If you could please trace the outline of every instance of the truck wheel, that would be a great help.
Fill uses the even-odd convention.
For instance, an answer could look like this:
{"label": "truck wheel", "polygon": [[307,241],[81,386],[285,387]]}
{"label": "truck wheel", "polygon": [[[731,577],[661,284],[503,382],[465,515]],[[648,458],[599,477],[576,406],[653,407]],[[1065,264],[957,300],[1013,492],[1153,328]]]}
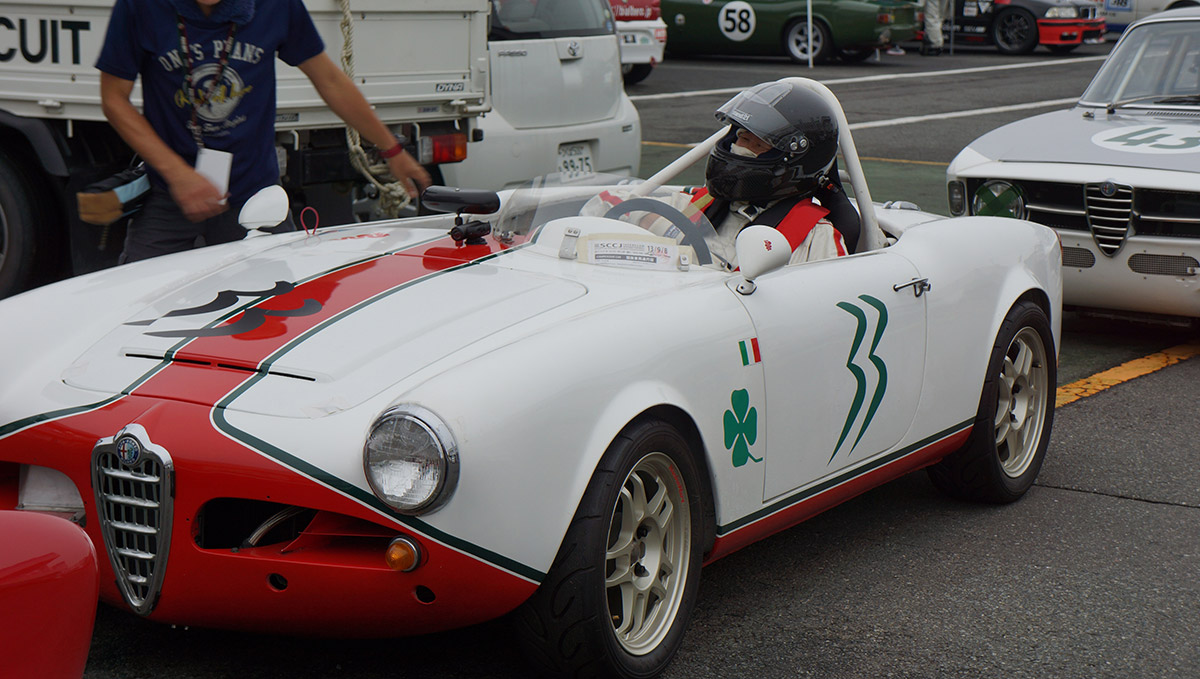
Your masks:
{"label": "truck wheel", "polygon": [[646,78],[651,72],[653,68],[653,64],[643,63],[637,64],[630,64],[628,70],[623,70],[623,79],[625,85],[632,85],[640,82]]}
{"label": "truck wheel", "polygon": [[1026,10],[1018,8],[1009,8],[999,13],[992,26],[992,38],[999,52],[1010,55],[1021,54],[1026,54],[1033,51],[1037,47],[1039,40],[1039,34],[1037,24],[1033,15]]}
{"label": "truck wheel", "polygon": [[1056,381],[1056,364],[1053,335],[1045,312],[1033,302],[1022,301],[1014,305],[1001,326],[991,354],[973,430],[966,445],[929,468],[928,473],[935,486],[950,496],[965,500],[1004,503],[1016,501],[1031,487],[1039,471],[1049,442],[1053,419]]}
{"label": "truck wheel", "polygon": [[809,39],[806,19],[802,17],[792,22],[786,29],[784,34],[783,45],[785,52],[795,63],[807,63],[810,47],[813,52],[813,62],[819,62],[827,61],[833,52],[833,45],[829,30],[819,21],[814,19],[812,23],[814,35]]}
{"label": "truck wheel", "polygon": [[35,269],[37,246],[35,227],[38,213],[35,208],[34,187],[26,174],[10,156],[0,150],[0,299],[24,289]]}
{"label": "truck wheel", "polygon": [[672,427],[660,421],[643,421],[630,426],[609,446],[588,486],[547,577],[517,615],[517,631],[529,658],[552,676],[654,677],[666,667],[679,648],[698,594],[701,557],[703,502],[697,468],[685,439]]}

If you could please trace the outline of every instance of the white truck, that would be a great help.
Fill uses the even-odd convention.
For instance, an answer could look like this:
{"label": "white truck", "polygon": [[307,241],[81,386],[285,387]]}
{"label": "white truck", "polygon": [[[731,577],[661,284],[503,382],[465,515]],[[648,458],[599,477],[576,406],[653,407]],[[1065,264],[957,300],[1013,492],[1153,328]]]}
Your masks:
{"label": "white truck", "polygon": [[[108,125],[100,108],[99,74],[94,65],[104,38],[113,0],[0,1],[0,297],[64,276],[96,270],[114,264],[123,244],[124,219],[104,228],[81,222],[74,197],[78,191],[129,166],[134,155]],[[353,78],[384,122],[409,139],[409,150],[427,167],[465,159],[468,142],[478,140],[477,116],[491,109],[487,44],[489,0],[304,0],[332,58],[339,63],[349,55]],[[282,182],[296,205],[317,207],[323,224],[353,220],[355,201],[370,196],[371,185],[350,163],[344,125],[324,104],[302,73],[277,60],[278,85],[276,134]],[[134,88],[134,103],[140,106],[140,87]],[[343,32],[343,18],[348,15],[350,32]]]}

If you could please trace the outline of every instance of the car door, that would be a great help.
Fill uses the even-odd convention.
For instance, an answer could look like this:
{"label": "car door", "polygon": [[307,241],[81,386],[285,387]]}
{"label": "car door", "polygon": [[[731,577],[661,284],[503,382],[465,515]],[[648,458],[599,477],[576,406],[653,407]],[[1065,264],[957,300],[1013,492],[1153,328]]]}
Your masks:
{"label": "car door", "polygon": [[880,454],[895,446],[909,429],[921,395],[925,362],[926,326],[925,291],[915,265],[894,251],[882,250],[853,256],[789,266],[760,278],[755,293],[740,297],[754,323],[756,335],[748,344],[756,345],[763,365],[766,445],[764,501],[774,498]]}

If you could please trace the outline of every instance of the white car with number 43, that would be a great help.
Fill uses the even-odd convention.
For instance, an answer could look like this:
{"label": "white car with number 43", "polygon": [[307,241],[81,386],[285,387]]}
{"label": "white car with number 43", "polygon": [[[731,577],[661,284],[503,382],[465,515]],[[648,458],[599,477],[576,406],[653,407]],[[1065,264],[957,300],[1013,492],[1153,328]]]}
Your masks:
{"label": "white car with number 43", "polygon": [[1039,115],[1001,127],[973,141],[956,156],[947,169],[950,214],[994,215],[1028,219],[1054,228],[1062,241],[1065,304],[1118,311],[1200,317],[1200,8],[1170,10],[1135,23],[1125,32],[1073,109]]}
{"label": "white car with number 43", "polygon": [[[790,265],[791,248],[781,232],[761,223],[736,234],[736,272],[716,260],[716,232],[700,212],[690,218],[657,198],[685,166],[706,157],[724,129],[642,184],[541,186],[504,194],[431,187],[425,205],[454,213],[252,238],[118,267],[0,300],[0,509],[45,510],[77,517],[102,553],[101,598],[160,622],[311,635],[395,636],[466,626],[514,612],[515,628],[531,659],[553,674],[647,678],[662,672],[679,648],[700,591],[701,566],[901,475],[926,467],[938,488],[962,498],[999,503],[1017,500],[1034,484],[1050,439],[1060,328],[1061,287],[1058,242],[1043,225],[989,217],[951,218],[872,203],[845,117],[831,91],[813,80],[786,79],[825,98],[841,131],[839,142],[862,224],[856,254]],[[649,211],[672,222],[679,236],[658,236],[620,218]],[[632,197],[599,216],[581,216],[580,209],[618,191]],[[256,203],[243,219],[251,225],[273,223]]]}

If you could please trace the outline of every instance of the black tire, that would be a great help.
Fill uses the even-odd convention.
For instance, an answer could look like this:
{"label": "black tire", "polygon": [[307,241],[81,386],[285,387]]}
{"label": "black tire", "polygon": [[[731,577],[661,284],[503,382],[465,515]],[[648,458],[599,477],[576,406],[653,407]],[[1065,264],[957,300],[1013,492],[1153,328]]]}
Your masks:
{"label": "black tire", "polygon": [[848,63],[858,63],[864,61],[875,54],[877,50],[874,48],[865,48],[863,49],[837,49],[838,58],[843,62]]}
{"label": "black tire", "polygon": [[642,81],[650,74],[653,69],[653,65],[646,63],[641,63],[637,64],[631,64],[628,69],[623,72],[623,80],[625,85],[632,85]]}
{"label": "black tire", "polygon": [[1000,328],[990,358],[972,434],[964,447],[929,468],[928,473],[936,487],[950,496],[965,500],[1007,504],[1018,499],[1032,486],[1042,464],[1052,429],[1056,382],[1056,360],[1050,323],[1043,309],[1030,301],[1021,301],[1013,306]]}
{"label": "black tire", "polygon": [[[788,25],[783,34],[783,48],[785,53],[794,63],[808,63],[809,42],[807,34],[807,18],[801,17]],[[829,28],[815,18],[812,23],[814,35],[812,42],[814,51],[813,62],[821,62],[828,61],[834,53],[834,47]]]}
{"label": "black tire", "polygon": [[1031,53],[1038,46],[1039,38],[1038,28],[1034,16],[1026,10],[1018,8],[1007,8],[997,15],[991,27],[991,36],[999,52],[1010,55]]}
{"label": "black tire", "polygon": [[36,231],[40,213],[37,204],[39,193],[27,174],[11,156],[0,150],[0,299],[25,289],[38,266],[39,242]]}
{"label": "black tire", "polygon": [[[680,646],[698,595],[701,558],[703,500],[697,468],[686,440],[672,427],[657,420],[635,421],[610,445],[591,479],[548,575],[533,596],[516,612],[516,629],[528,658],[552,676],[642,678],[655,676],[665,669]],[[631,609],[646,612],[642,622],[628,615]],[[607,583],[623,570],[622,581],[611,586]],[[648,505],[655,510],[639,518]]]}
{"label": "black tire", "polygon": [[1075,50],[1080,45],[1076,44],[1069,44],[1067,45],[1048,45],[1047,47],[1050,52],[1061,55],[1067,54]]}

